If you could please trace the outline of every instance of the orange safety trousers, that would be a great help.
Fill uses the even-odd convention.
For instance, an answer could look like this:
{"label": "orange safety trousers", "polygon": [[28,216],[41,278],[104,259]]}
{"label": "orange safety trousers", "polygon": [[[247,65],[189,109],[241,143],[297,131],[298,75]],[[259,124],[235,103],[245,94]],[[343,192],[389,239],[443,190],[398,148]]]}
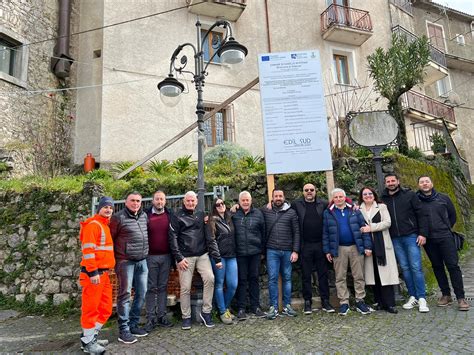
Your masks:
{"label": "orange safety trousers", "polygon": [[108,273],[106,271],[100,275],[100,284],[92,284],[88,275],[82,272],[80,275],[80,284],[82,288],[82,304],[81,325],[83,329],[95,329],[96,323],[105,324],[112,313],[113,302],[112,299],[112,287]]}

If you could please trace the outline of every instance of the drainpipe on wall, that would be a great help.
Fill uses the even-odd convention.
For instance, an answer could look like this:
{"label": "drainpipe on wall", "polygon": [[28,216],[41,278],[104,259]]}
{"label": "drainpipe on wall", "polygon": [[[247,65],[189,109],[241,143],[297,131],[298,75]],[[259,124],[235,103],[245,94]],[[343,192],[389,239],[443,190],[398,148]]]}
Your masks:
{"label": "drainpipe on wall", "polygon": [[56,45],[53,52],[53,56],[51,59],[51,70],[57,77],[62,79],[68,77],[69,78],[71,66],[73,62],[73,58],[71,58],[69,54],[70,38],[70,24],[71,4],[71,0],[59,0],[59,10],[58,33],[58,37]]}

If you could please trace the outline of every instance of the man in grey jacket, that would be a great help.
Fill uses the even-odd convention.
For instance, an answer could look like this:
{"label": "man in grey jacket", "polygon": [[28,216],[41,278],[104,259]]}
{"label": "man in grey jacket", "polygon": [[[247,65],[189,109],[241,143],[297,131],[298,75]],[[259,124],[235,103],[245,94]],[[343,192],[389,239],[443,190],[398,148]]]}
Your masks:
{"label": "man in grey jacket", "polygon": [[[147,287],[148,270],[146,260],[149,251],[147,225],[148,219],[146,214],[141,207],[142,197],[140,193],[136,192],[132,192],[127,195],[125,203],[125,208],[112,216],[110,224],[111,233],[114,243],[114,249],[116,262],[115,269],[119,286],[117,298],[117,309],[119,329],[119,336],[118,340],[126,344],[131,344],[136,342],[138,337],[146,336],[148,333],[144,330],[138,327],[141,310],[144,304]],[[130,307],[130,300],[132,285],[134,289],[134,296],[133,303]]]}
{"label": "man in grey jacket", "polygon": [[292,268],[292,264],[298,260],[298,255],[300,247],[300,236],[298,218],[296,213],[285,200],[284,191],[275,189],[272,194],[272,209],[263,206],[262,211],[264,215],[266,227],[266,247],[267,267],[269,283],[270,308],[267,314],[267,319],[274,319],[279,315],[278,310],[278,277],[281,270],[282,277],[283,307],[282,314],[295,317],[298,314],[291,308],[291,293],[292,287],[291,282]]}

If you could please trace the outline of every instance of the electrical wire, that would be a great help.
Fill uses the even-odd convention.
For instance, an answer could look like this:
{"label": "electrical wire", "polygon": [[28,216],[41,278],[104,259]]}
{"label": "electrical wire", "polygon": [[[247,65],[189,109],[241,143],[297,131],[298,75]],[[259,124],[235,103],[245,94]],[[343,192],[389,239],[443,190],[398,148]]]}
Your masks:
{"label": "electrical wire", "polygon": [[86,89],[90,88],[103,87],[111,86],[120,85],[138,82],[149,80],[154,78],[150,78],[145,78],[114,83],[109,83],[93,85],[88,85],[72,87],[64,88],[53,88],[33,90],[12,91],[8,91],[0,92],[0,96],[7,96],[13,94],[13,95],[17,94],[38,95],[36,94],[50,93],[74,90]]}
{"label": "electrical wire", "polygon": [[137,21],[169,13],[186,8],[188,8],[205,2],[204,0],[195,3],[159,12],[122,21],[115,23],[81,31],[69,34],[70,35],[57,36],[44,39],[28,43],[23,44],[13,47],[9,47],[1,49],[0,48],[0,52],[8,50],[20,50],[25,47],[29,46],[43,43],[56,40],[60,38],[70,37],[92,32],[109,28],[126,24]]}

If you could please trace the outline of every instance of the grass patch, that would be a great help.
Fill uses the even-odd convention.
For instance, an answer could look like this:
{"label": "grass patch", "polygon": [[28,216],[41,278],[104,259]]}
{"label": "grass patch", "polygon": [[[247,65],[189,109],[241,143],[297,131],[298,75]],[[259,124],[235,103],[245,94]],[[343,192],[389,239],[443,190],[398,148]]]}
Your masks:
{"label": "grass patch", "polygon": [[15,297],[0,294],[0,309],[4,310],[7,309],[13,309],[22,313],[30,315],[60,316],[64,317],[68,316],[80,314],[80,306],[76,300],[69,300],[57,306],[53,305],[52,296],[46,303],[41,305],[34,302],[35,296],[32,294],[27,294],[24,302],[20,302],[15,299]]}

